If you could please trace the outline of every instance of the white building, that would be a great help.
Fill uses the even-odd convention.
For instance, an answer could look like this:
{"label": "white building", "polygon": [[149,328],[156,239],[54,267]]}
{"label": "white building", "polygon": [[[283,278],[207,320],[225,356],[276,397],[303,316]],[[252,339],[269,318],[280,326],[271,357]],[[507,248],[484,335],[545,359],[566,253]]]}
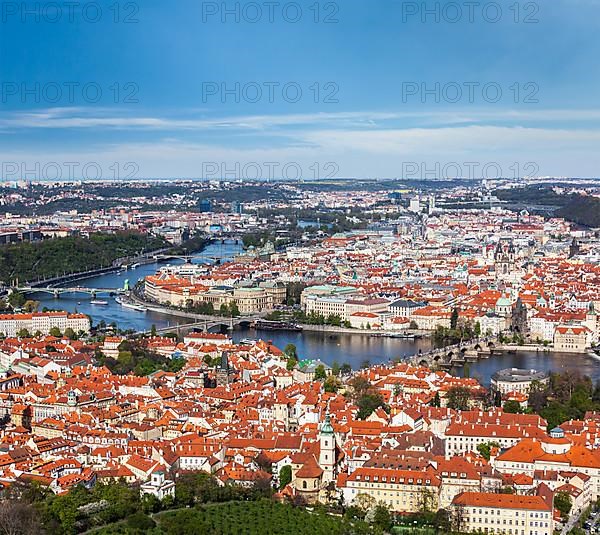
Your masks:
{"label": "white building", "polygon": [[72,314],[65,311],[57,312],[26,313],[18,314],[10,314],[0,315],[0,332],[7,336],[12,337],[16,336],[21,330],[25,329],[32,335],[39,331],[45,335],[49,334],[50,330],[56,327],[63,333],[66,329],[70,328],[76,333],[81,331],[88,332],[91,326],[89,317],[83,314]]}
{"label": "white building", "polygon": [[505,494],[474,492],[463,492],[455,497],[452,503],[454,509],[460,511],[461,527],[461,532],[494,533],[500,533],[524,535],[551,535],[554,529],[553,510],[552,504],[540,496],[527,496],[511,494]]}
{"label": "white building", "polygon": [[165,473],[160,469],[156,469],[151,475],[150,480],[140,486],[140,493],[142,497],[147,494],[156,496],[159,500],[163,500],[167,496],[175,497],[175,485],[174,481],[165,478]]}

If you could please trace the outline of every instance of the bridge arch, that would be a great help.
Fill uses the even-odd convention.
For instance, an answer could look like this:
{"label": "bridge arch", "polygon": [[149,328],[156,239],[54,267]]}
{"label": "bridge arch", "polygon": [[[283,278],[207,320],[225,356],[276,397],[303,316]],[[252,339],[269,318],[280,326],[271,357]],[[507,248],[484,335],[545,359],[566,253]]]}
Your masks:
{"label": "bridge arch", "polygon": [[229,324],[225,322],[221,322],[215,323],[217,322],[209,324],[208,325],[207,332],[212,333],[214,334],[227,332],[230,328]]}

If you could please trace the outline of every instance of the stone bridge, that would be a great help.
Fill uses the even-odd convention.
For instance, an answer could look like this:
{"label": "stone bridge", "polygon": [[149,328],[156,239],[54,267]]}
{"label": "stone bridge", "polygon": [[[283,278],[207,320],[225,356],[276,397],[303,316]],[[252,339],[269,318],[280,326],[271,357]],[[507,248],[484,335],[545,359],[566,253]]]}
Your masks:
{"label": "stone bridge", "polygon": [[423,365],[428,367],[449,368],[458,366],[462,366],[467,362],[472,362],[476,361],[480,358],[488,358],[496,346],[492,338],[483,338],[439,348],[433,349],[428,352],[421,352],[408,358],[408,361],[415,365]]}
{"label": "stone bridge", "polygon": [[[251,326],[256,320],[261,319],[261,316],[242,316],[233,318],[229,317],[223,317],[207,316],[206,319],[187,324],[183,324],[157,329],[156,332],[158,335],[170,333],[176,333],[182,335],[198,329],[207,332],[221,332],[224,330],[233,330],[235,326]],[[151,332],[146,330],[145,335]]]}

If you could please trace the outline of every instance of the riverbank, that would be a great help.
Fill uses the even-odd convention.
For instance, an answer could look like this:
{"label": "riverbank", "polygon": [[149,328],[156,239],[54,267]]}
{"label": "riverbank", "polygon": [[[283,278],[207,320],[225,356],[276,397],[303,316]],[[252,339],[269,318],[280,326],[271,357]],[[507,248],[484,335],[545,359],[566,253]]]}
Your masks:
{"label": "riverbank", "polygon": [[368,329],[364,329],[341,327],[329,325],[322,325],[308,324],[300,323],[299,326],[305,331],[329,333],[348,334],[367,335],[375,338],[379,337],[398,338],[403,338],[397,335],[409,335],[406,337],[429,337],[433,333],[430,331],[419,330],[401,331],[389,331]]}

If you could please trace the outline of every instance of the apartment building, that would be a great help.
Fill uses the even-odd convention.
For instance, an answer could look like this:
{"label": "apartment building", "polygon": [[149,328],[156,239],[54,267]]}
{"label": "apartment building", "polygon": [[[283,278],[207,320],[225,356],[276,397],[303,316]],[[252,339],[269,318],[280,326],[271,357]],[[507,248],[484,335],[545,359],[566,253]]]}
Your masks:
{"label": "apartment building", "polygon": [[73,314],[63,311],[58,312],[47,312],[20,314],[10,314],[0,315],[0,333],[10,337],[16,336],[21,330],[25,329],[31,334],[38,332],[48,335],[50,330],[56,327],[63,333],[66,329],[70,328],[76,333],[81,331],[88,332],[91,326],[89,317],[83,314]]}
{"label": "apartment building", "polygon": [[341,488],[345,504],[353,504],[359,495],[364,494],[369,495],[377,501],[385,504],[391,511],[412,513],[422,510],[425,506],[432,510],[437,510],[439,502],[441,480],[431,468],[424,471],[414,470],[402,470],[383,468],[360,467],[350,474]]}
{"label": "apartment building", "polygon": [[455,497],[452,504],[458,524],[462,532],[493,533],[511,535],[552,535],[554,528],[553,511],[552,504],[547,502],[540,496],[530,496],[475,492],[463,492]]}

